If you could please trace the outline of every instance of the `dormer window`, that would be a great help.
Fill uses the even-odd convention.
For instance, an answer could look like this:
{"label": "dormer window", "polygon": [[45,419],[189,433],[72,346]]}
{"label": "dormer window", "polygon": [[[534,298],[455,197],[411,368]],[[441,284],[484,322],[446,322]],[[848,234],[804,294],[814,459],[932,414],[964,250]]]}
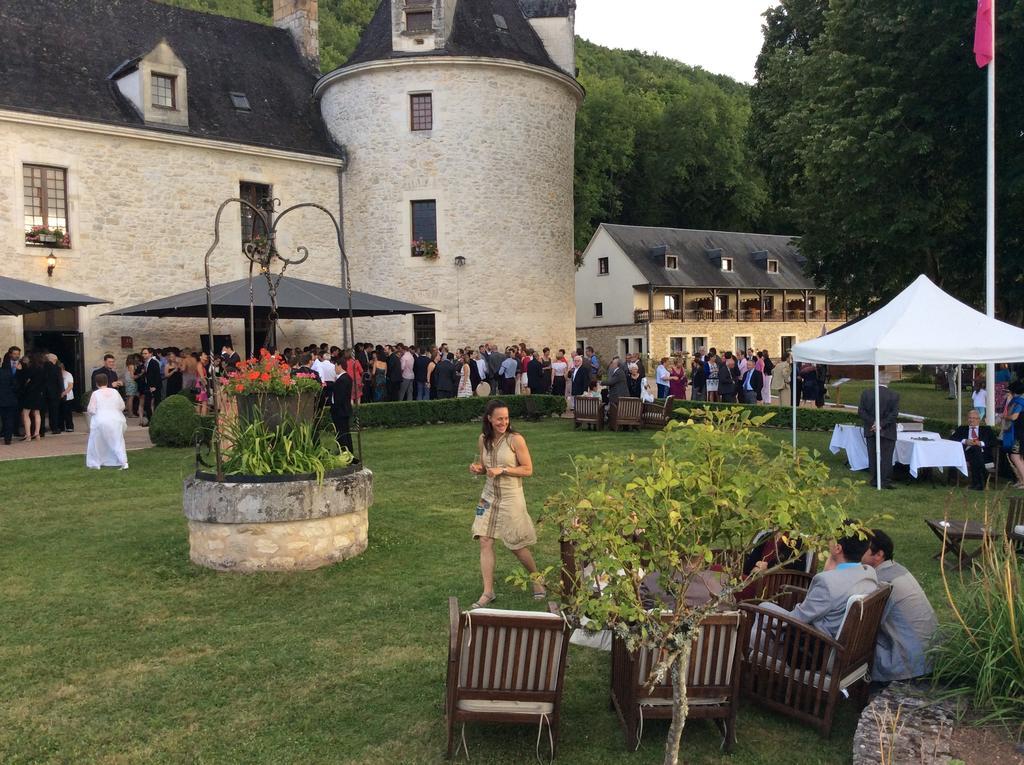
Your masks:
{"label": "dormer window", "polygon": [[433,23],[433,15],[431,10],[414,10],[406,11],[406,31],[412,33],[428,33],[432,31]]}
{"label": "dormer window", "polygon": [[176,77],[169,75],[154,72],[151,76],[151,102],[152,106],[157,108],[176,109],[175,89],[176,85]]}
{"label": "dormer window", "polygon": [[725,257],[721,257],[721,270],[724,272],[733,272],[733,258]]}
{"label": "dormer window", "polygon": [[665,261],[665,265],[666,269],[670,269],[674,270],[678,268],[678,263],[677,256],[666,255]]}
{"label": "dormer window", "polygon": [[768,273],[775,274],[779,274],[779,264],[778,260],[770,259],[766,261],[766,269]]}
{"label": "dormer window", "polygon": [[236,92],[230,92],[229,95],[232,105],[236,110],[248,112],[251,111],[251,106],[246,95],[244,93]]}

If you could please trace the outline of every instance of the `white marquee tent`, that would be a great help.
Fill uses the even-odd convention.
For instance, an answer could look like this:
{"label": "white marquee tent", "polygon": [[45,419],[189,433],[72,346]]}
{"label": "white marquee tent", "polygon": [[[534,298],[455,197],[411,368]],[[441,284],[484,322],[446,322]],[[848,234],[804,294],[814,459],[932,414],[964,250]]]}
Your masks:
{"label": "white marquee tent", "polygon": [[[887,365],[987,363],[1024,361],[1024,329],[990,318],[946,294],[922,274],[907,288],[885,306],[855,323],[824,336],[792,346],[793,363],[873,365],[876,421],[879,413],[879,367]],[[880,428],[876,427],[875,442],[878,488],[881,483],[880,451],[881,447]],[[794,385],[793,442],[796,446],[796,414]]]}

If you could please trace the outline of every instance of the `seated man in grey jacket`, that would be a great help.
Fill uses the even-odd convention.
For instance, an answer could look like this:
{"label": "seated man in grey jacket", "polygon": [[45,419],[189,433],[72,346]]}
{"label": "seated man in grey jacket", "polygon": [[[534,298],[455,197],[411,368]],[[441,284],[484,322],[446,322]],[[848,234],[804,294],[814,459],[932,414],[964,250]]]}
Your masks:
{"label": "seated man in grey jacket", "polygon": [[786,614],[835,638],[843,621],[849,598],[854,595],[871,593],[878,588],[878,578],[873,568],[860,562],[869,546],[868,539],[862,539],[854,534],[835,540],[830,547],[829,557],[822,572],[813,577],[805,599],[791,611],[771,603],[761,604],[766,608]]}
{"label": "seated man in grey jacket", "polygon": [[867,550],[862,559],[864,563],[874,568],[880,583],[889,583],[892,587],[878,635],[874,662],[871,674],[873,681],[887,682],[923,676],[931,670],[927,654],[938,625],[935,613],[919,583],[906,568],[893,560],[894,547],[891,538],[883,531],[874,528]]}

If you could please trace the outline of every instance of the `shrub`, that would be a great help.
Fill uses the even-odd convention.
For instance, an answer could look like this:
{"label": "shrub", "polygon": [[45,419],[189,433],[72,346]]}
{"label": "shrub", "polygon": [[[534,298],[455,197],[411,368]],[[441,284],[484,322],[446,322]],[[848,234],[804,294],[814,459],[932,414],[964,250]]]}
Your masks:
{"label": "shrub", "polygon": [[224,425],[224,437],[229,446],[224,450],[223,472],[230,475],[242,474],[258,476],[277,475],[315,474],[317,481],[322,483],[325,472],[347,466],[352,463],[353,455],[338,444],[333,426],[321,429],[314,421],[295,422],[287,418],[272,429],[262,418],[248,421],[238,417]]}
{"label": "shrub", "polygon": [[511,418],[523,418],[528,415],[527,404],[528,398],[536,415],[545,416],[560,414],[566,410],[565,397],[548,395],[476,397],[424,401],[384,402],[360,405],[356,411],[360,428],[387,427],[404,427],[435,423],[451,423],[470,422],[481,418],[488,402],[493,398],[499,398],[508,404]]}
{"label": "shrub", "polygon": [[164,447],[186,447],[194,445],[196,436],[202,433],[206,439],[212,426],[212,418],[202,418],[196,413],[194,405],[185,395],[175,394],[163,400],[153,413],[149,427],[149,436],[154,445]]}
{"label": "shrub", "polygon": [[[692,417],[699,417],[698,413],[706,407],[716,410],[725,407],[741,407],[749,412],[751,417],[760,417],[770,414],[776,415],[765,423],[765,427],[792,428],[792,415],[790,407],[777,406],[715,403],[685,400],[674,400],[673,419],[684,421]],[[799,407],[797,411],[797,429],[814,431],[831,430],[837,424],[860,424],[860,419],[856,411],[832,408],[809,408]],[[954,424],[940,420],[927,419],[922,423],[925,429],[946,436],[955,428]]]}
{"label": "shrub", "polygon": [[941,628],[939,639],[935,640],[933,679],[970,693],[973,697],[973,705],[986,721],[1024,721],[1024,564],[1008,539],[995,539],[984,543],[980,565],[970,572],[961,574],[961,587],[954,593],[942,567],[943,581],[952,616]]}

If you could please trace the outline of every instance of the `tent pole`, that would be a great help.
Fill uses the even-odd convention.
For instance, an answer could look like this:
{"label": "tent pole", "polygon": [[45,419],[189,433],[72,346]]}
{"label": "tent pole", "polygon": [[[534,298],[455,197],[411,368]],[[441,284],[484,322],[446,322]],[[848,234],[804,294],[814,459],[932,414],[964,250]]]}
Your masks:
{"label": "tent pole", "polygon": [[874,367],[874,401],[875,423],[874,429],[875,435],[876,471],[876,490],[882,490],[881,447],[880,396],[879,387],[879,368],[877,364]]}
{"label": "tent pole", "polygon": [[958,364],[957,367],[956,377],[957,391],[956,401],[957,415],[956,419],[958,428],[962,423],[962,405],[961,401],[962,391],[962,364]]}
{"label": "tent pole", "polygon": [[796,458],[797,448],[797,422],[796,399],[796,374],[795,370],[796,364],[796,359],[794,358],[791,363],[790,373],[791,381],[791,401],[792,435],[792,443],[794,459]]}

